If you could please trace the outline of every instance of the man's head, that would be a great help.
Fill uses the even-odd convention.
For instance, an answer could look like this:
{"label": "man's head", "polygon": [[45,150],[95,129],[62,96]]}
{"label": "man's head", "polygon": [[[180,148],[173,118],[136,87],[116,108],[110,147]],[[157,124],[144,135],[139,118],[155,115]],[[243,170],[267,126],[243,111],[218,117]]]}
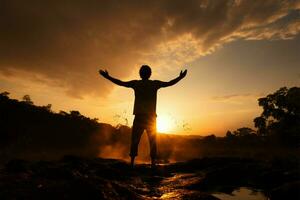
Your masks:
{"label": "man's head", "polygon": [[146,80],[150,78],[151,74],[151,68],[147,65],[142,65],[139,71],[140,77],[144,80]]}

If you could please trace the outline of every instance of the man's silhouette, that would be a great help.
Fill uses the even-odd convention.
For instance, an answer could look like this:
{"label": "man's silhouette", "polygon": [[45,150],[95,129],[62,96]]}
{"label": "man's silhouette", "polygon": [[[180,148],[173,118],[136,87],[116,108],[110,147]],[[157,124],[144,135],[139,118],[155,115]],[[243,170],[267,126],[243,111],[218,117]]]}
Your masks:
{"label": "man's silhouette", "polygon": [[144,130],[146,130],[150,146],[150,153],[152,166],[155,166],[156,162],[157,151],[156,142],[156,110],[157,90],[163,87],[171,86],[175,84],[187,75],[187,70],[181,71],[178,77],[168,82],[165,82],[157,80],[149,80],[151,73],[151,68],[147,65],[142,65],[139,72],[140,76],[142,80],[134,80],[126,82],[117,79],[110,76],[107,71],[100,70],[99,72],[102,76],[116,84],[122,86],[134,89],[135,96],[134,109],[133,113],[135,116],[132,128],[131,145],[130,153],[131,159],[131,165],[134,166],[134,160],[137,155],[138,151],[138,146],[139,142]]}

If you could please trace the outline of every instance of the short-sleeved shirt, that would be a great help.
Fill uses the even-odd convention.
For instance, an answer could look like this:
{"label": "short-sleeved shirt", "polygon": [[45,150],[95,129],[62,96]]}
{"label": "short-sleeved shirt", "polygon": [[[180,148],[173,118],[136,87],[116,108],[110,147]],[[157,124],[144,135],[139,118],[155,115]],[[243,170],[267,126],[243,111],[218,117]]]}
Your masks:
{"label": "short-sleeved shirt", "polygon": [[135,98],[133,114],[136,115],[142,114],[151,115],[156,115],[156,110],[157,94],[157,90],[162,87],[162,82],[157,80],[132,80],[134,81],[130,81],[130,87],[134,89]]}

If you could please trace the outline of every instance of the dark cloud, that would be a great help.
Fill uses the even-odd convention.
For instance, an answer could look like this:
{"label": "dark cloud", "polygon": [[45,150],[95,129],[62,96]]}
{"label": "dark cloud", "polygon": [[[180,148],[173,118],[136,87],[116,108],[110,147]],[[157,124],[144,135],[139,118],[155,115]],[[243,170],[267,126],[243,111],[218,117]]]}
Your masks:
{"label": "dark cloud", "polygon": [[[108,84],[98,78],[97,71],[99,67],[106,67],[114,74],[120,77],[124,77],[130,73],[133,68],[147,60],[145,56],[159,51],[159,44],[169,45],[188,33],[196,42],[197,47],[194,52],[184,51],[179,54],[183,57],[193,54],[193,58],[212,51],[217,47],[236,38],[251,39],[288,39],[293,37],[300,31],[299,14],[300,2],[293,0],[288,1],[278,0],[252,1],[235,0],[191,1],[172,0],[154,1],[141,1],[93,0],[89,1],[79,0],[49,1],[51,0],[40,1],[30,0],[26,1],[6,0],[0,0],[0,72],[5,75],[11,75],[18,76],[18,71],[27,72],[28,76],[37,74],[48,82],[52,80],[56,84],[65,88],[69,94],[79,97],[86,94],[105,94],[108,90]],[[171,51],[179,51],[170,47]]]}
{"label": "dark cloud", "polygon": [[212,99],[214,100],[218,100],[216,101],[220,100],[223,101],[221,100],[226,100],[235,98],[244,97],[248,97],[252,95],[250,94],[233,94],[229,95],[217,96],[213,96]]}
{"label": "dark cloud", "polygon": [[222,102],[238,102],[242,100],[243,102],[246,99],[256,100],[261,97],[266,95],[261,93],[258,94],[247,93],[243,94],[233,94],[218,96],[214,96],[211,98],[213,101]]}

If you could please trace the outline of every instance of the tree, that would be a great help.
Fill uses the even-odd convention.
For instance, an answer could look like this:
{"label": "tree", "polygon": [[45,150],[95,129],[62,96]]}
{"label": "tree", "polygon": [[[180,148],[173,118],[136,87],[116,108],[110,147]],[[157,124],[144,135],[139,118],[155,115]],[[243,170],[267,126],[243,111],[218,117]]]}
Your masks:
{"label": "tree", "polygon": [[260,135],[271,136],[277,136],[284,143],[288,145],[293,145],[299,146],[300,144],[300,89],[299,87],[293,87],[288,89],[287,87],[283,87],[278,90],[272,94],[270,94],[265,97],[258,99],[259,104],[263,109],[262,115],[254,119],[254,123],[256,128],[258,128],[258,132]]}
{"label": "tree", "polygon": [[211,143],[215,142],[217,138],[216,137],[214,134],[210,134],[212,135],[205,136],[203,139],[203,141],[207,143]]}
{"label": "tree", "polygon": [[228,130],[226,133],[226,138],[230,139],[235,137],[232,133],[232,132]]}
{"label": "tree", "polygon": [[6,91],[5,92],[1,92],[0,95],[1,96],[8,97],[10,93]]}
{"label": "tree", "polygon": [[73,110],[71,111],[70,112],[70,116],[74,118],[82,119],[86,118],[82,115],[81,114],[79,111]]}
{"label": "tree", "polygon": [[64,116],[68,116],[68,113],[64,111],[60,110],[59,113],[60,115]]}
{"label": "tree", "polygon": [[257,134],[261,136],[265,136],[267,135],[266,120],[265,118],[260,116],[261,117],[256,117],[254,120],[254,124],[257,129],[258,127],[257,133],[259,133]]}
{"label": "tree", "polygon": [[29,95],[24,95],[22,99],[23,101],[24,102],[28,104],[33,105],[33,101],[31,99]]}
{"label": "tree", "polygon": [[52,104],[47,104],[46,106],[42,106],[42,108],[50,112],[51,112],[51,110]]}
{"label": "tree", "polygon": [[234,132],[233,134],[238,137],[243,137],[251,135],[254,135],[255,133],[256,132],[252,129],[247,127],[243,127],[241,128],[240,128],[235,131]]}

